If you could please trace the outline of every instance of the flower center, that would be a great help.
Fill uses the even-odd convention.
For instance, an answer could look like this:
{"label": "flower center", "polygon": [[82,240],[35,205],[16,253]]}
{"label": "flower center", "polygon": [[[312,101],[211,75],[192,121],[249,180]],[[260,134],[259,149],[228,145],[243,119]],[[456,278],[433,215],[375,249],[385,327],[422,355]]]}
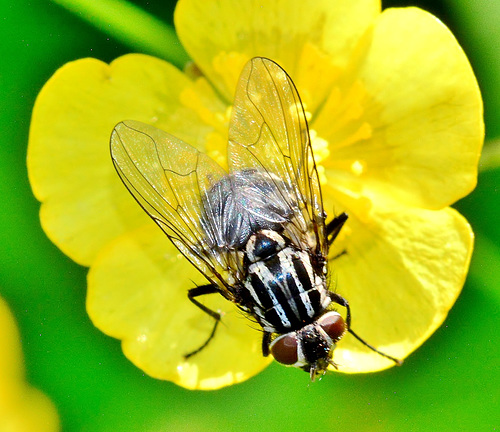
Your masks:
{"label": "flower center", "polygon": [[365,111],[364,107],[367,95],[363,86],[358,80],[350,85],[346,91],[342,91],[339,87],[333,89],[322,108],[312,122],[312,128],[321,132],[321,138],[327,141],[331,155],[325,163],[331,176],[334,172],[352,175],[359,177],[367,171],[367,164],[361,152],[356,149],[372,136],[372,127],[364,118]]}
{"label": "flower center", "polygon": [[[371,198],[366,189],[367,174],[369,170],[368,159],[371,155],[367,142],[373,136],[373,130],[366,118],[365,108],[368,95],[361,82],[356,81],[347,86],[338,86],[333,88],[325,101],[310,122],[310,132],[313,149],[323,191],[323,196],[325,209],[328,213],[346,211],[360,219],[365,221],[369,219],[372,206]],[[348,235],[347,229],[343,235]]]}

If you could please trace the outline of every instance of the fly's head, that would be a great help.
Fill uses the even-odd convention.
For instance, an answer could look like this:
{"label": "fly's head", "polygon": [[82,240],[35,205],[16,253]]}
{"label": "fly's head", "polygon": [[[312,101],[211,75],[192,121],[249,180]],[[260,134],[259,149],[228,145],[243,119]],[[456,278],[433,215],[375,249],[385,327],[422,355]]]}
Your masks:
{"label": "fly's head", "polygon": [[270,343],[270,350],[275,360],[283,364],[300,368],[309,373],[312,381],[318,376],[324,375],[329,365],[336,366],[332,358],[334,349],[337,343],[343,336],[347,330],[347,326],[341,315],[335,311],[328,311],[320,317],[314,322],[305,326],[299,330],[290,332],[279,336]]}

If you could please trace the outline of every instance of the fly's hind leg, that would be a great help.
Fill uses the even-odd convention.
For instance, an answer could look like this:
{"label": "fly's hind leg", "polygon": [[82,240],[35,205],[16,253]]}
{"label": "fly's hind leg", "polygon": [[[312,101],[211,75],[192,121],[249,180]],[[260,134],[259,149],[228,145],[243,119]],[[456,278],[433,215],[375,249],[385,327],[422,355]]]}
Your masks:
{"label": "fly's hind leg", "polygon": [[326,231],[328,242],[328,247],[332,244],[340,232],[340,231],[348,218],[348,214],[344,212],[337,216],[331,221],[326,225]]}
{"label": "fly's hind leg", "polygon": [[[348,218],[347,212],[346,214],[345,212],[340,214],[340,215],[336,217],[326,225],[326,230],[328,246],[330,248],[334,241],[337,237]],[[344,250],[339,253],[331,258],[329,259],[333,260],[338,258],[348,252]]]}
{"label": "fly's hind leg", "polygon": [[186,359],[196,354],[202,350],[207,346],[214,336],[221,318],[220,314],[210,309],[198,301],[196,297],[208,294],[218,293],[219,291],[215,285],[211,284],[206,284],[208,285],[203,285],[193,288],[188,291],[188,296],[189,300],[199,308],[210,316],[215,320],[214,326],[208,338],[200,347],[193,351],[183,356]]}

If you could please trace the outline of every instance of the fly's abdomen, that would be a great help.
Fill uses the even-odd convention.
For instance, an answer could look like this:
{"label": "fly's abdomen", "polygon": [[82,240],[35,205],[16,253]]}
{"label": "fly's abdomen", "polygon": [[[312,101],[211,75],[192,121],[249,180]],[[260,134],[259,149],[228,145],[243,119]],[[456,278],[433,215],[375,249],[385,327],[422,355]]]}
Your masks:
{"label": "fly's abdomen", "polygon": [[271,255],[249,265],[245,288],[248,291],[251,309],[265,331],[276,333],[283,333],[299,329],[312,322],[330,303],[324,279],[319,276],[316,270],[312,267],[311,260],[307,252],[297,250],[290,245]]}

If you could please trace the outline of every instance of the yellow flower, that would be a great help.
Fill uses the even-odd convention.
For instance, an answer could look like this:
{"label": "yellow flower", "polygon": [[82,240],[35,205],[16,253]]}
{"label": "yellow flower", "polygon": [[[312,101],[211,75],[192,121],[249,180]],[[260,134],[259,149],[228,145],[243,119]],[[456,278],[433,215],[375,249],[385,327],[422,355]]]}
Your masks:
{"label": "yellow flower", "polygon": [[[108,65],[91,58],[66,64],[48,81],[37,99],[32,120],[28,157],[29,176],[35,194],[42,203],[40,220],[47,234],[70,258],[89,267],[87,309],[97,328],[122,341],[124,355],[150,375],[190,388],[213,389],[245,380],[262,370],[271,360],[261,355],[261,333],[221,296],[207,296],[206,305],[225,314],[214,340],[201,352],[185,361],[182,356],[204,343],[214,321],[187,300],[187,289],[205,282],[201,275],[184,259],[130,197],[114,171],[109,154],[109,136],[115,124],[128,118],[151,124],[199,148],[224,165],[230,105],[238,76],[244,64],[253,56],[269,57],[279,63],[294,79],[309,116],[311,133],[322,178],[325,207],[331,214],[348,211],[350,218],[332,253],[348,252],[331,263],[336,290],[351,302],[354,330],[377,348],[399,358],[406,358],[440,326],[463,286],[472,251],[473,234],[466,220],[449,206],[474,189],[483,136],[482,107],[478,86],[466,57],[448,29],[434,17],[417,8],[384,10],[376,0],[302,1],[179,0],[175,15],[177,33],[202,75],[179,71],[168,63],[145,55],[126,55]],[[333,358],[342,372],[365,372],[381,370],[394,364],[347,335],[338,345]]]}
{"label": "yellow flower", "polygon": [[24,369],[19,332],[13,317],[6,302],[0,297],[0,430],[12,432],[28,432],[32,431],[45,432],[56,432],[60,430],[58,414],[53,404],[47,396],[40,391],[30,386],[25,382]]}

